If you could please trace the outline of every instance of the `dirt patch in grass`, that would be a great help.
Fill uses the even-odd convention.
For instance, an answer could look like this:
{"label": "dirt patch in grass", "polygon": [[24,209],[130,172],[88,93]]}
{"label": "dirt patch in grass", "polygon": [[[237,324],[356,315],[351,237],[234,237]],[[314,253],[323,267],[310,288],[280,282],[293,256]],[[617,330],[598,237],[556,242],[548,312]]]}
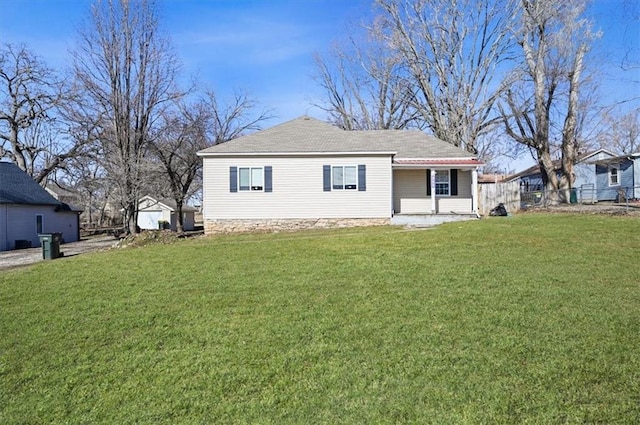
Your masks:
{"label": "dirt patch in grass", "polygon": [[527,213],[559,213],[603,215],[614,216],[635,216],[640,217],[640,202],[630,202],[629,204],[615,203],[580,204],[569,204],[544,207],[537,207],[520,211]]}
{"label": "dirt patch in grass", "polygon": [[196,237],[202,235],[204,232],[192,232],[178,233],[167,230],[148,230],[137,234],[133,234],[123,237],[116,245],[117,248],[132,247],[140,247],[159,244],[163,245],[167,245],[188,237]]}

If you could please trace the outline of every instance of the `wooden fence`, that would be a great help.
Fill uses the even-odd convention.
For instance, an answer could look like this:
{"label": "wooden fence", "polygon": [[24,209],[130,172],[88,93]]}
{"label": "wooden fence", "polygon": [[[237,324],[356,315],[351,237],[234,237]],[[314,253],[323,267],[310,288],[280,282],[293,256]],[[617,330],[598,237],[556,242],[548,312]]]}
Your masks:
{"label": "wooden fence", "polygon": [[478,184],[478,210],[481,215],[489,215],[490,211],[500,203],[504,204],[507,211],[511,213],[519,210],[521,205],[520,188],[519,180],[514,182],[482,183]]}

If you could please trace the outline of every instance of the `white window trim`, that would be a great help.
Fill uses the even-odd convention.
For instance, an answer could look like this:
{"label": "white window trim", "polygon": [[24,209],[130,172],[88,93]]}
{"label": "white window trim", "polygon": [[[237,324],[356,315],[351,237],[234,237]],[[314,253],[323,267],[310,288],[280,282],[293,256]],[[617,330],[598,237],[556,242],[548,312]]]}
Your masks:
{"label": "white window trim", "polygon": [[[620,186],[620,168],[618,167],[610,167],[608,171],[608,180],[609,186]],[[616,183],[612,183],[612,171],[616,169],[616,178],[617,182]]]}
{"label": "white window trim", "polygon": [[[451,170],[449,169],[436,169],[438,170],[433,170],[435,171],[433,175],[434,181],[434,188],[433,193],[435,196],[442,197],[450,197],[451,195]],[[446,171],[447,173],[447,193],[445,194],[437,194],[437,187],[438,183],[436,179],[437,174],[442,171]]]}
{"label": "white window trim", "polygon": [[[337,190],[342,191],[358,191],[359,188],[358,183],[358,165],[352,165],[349,164],[345,165],[331,165],[330,173],[331,177],[331,191]],[[354,187],[350,188],[346,188],[344,182],[346,175],[345,168],[350,167],[355,169],[355,183]],[[335,188],[334,183],[334,168],[343,168],[343,188]]]}
{"label": "white window trim", "polygon": [[[265,177],[264,166],[237,166],[237,193],[244,192],[264,192],[265,184]],[[253,189],[252,181],[253,175],[252,170],[260,168],[262,176],[262,185],[261,189]],[[240,179],[241,177],[241,169],[249,169],[249,189],[241,189]]]}

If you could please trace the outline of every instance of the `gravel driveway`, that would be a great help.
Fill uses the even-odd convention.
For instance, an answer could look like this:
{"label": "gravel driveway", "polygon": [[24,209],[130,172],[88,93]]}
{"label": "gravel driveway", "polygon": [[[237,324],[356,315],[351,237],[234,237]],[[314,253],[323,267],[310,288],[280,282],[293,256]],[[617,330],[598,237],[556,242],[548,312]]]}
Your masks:
{"label": "gravel driveway", "polygon": [[[118,241],[112,236],[99,236],[81,240],[77,242],[73,242],[60,245],[60,251],[64,253],[64,257],[73,256],[84,253],[97,251],[109,248],[115,245]],[[42,254],[42,247],[0,252],[0,270],[23,266],[43,261]]]}

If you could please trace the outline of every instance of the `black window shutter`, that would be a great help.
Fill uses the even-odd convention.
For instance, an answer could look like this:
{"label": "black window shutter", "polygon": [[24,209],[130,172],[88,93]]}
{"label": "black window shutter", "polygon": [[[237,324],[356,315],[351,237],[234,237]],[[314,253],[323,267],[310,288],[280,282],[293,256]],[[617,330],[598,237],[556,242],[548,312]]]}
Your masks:
{"label": "black window shutter", "polygon": [[272,192],[272,166],[265,166],[264,169],[264,191],[267,192]]}
{"label": "black window shutter", "polygon": [[427,196],[431,196],[431,173],[430,169],[428,169],[426,170],[427,178]]}
{"label": "black window shutter", "polygon": [[366,191],[366,166],[367,165],[362,164],[358,165],[358,191]]}
{"label": "black window shutter", "polygon": [[331,166],[329,165],[323,165],[323,190],[326,191],[331,191]]}
{"label": "black window shutter", "polygon": [[230,192],[237,192],[237,185],[238,181],[237,174],[237,167],[230,167]]}
{"label": "black window shutter", "polygon": [[459,195],[458,194],[458,184],[457,173],[457,169],[451,169],[450,172],[450,195],[455,196]]}

